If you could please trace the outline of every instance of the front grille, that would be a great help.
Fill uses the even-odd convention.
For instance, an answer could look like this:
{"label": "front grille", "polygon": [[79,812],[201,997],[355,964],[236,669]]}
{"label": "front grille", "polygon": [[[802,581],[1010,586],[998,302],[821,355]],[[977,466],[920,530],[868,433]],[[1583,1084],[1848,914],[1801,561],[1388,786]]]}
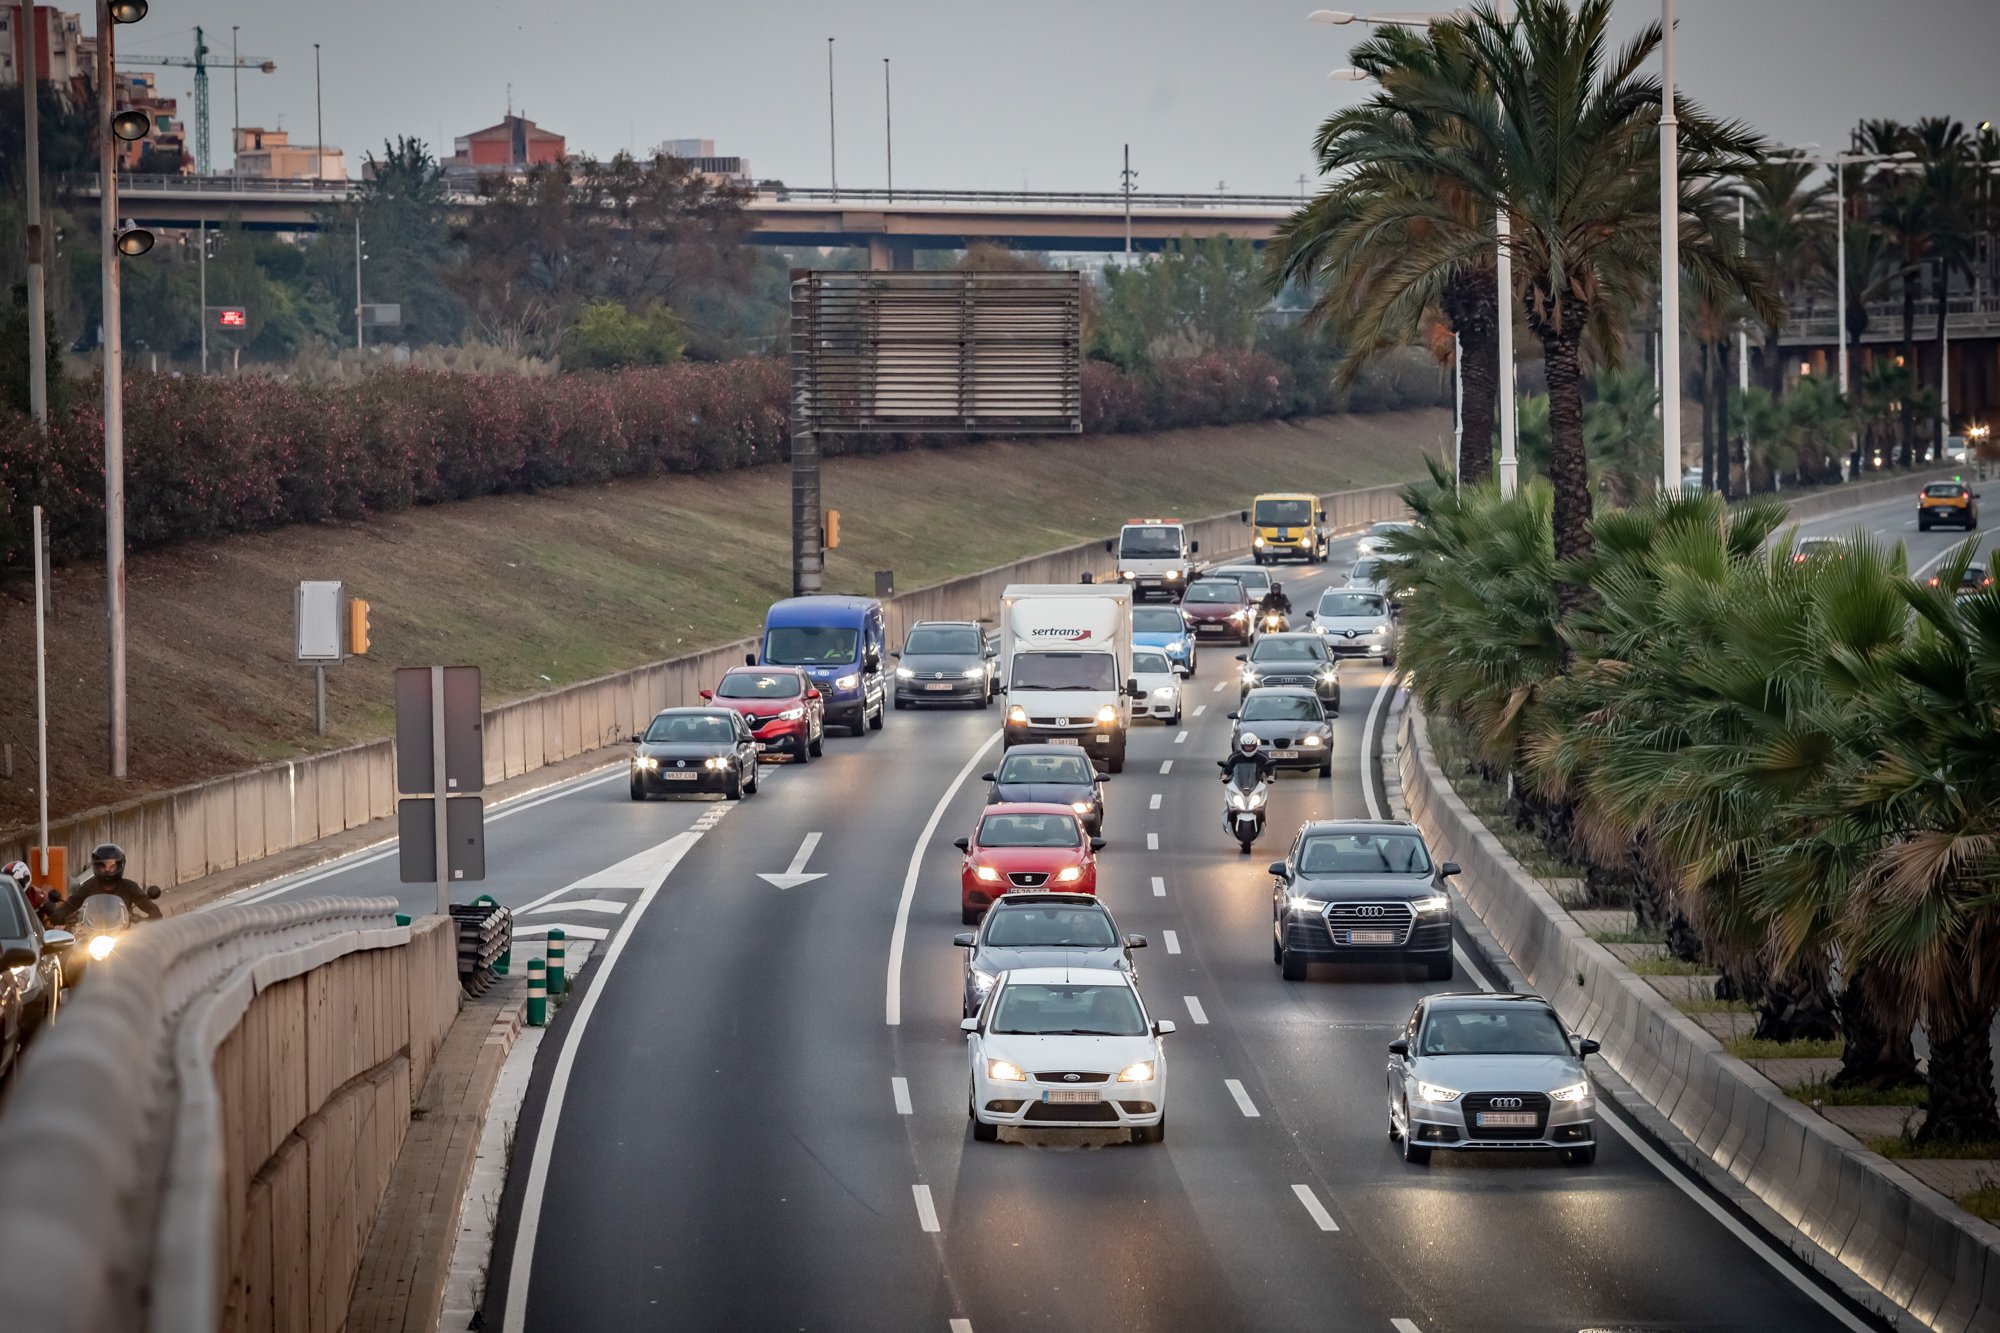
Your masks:
{"label": "front grille", "polygon": [[[1550,1100],[1544,1092],[1508,1093],[1468,1093],[1462,1100],[1468,1138],[1479,1140],[1533,1140],[1542,1138],[1546,1131]],[[1477,1113],[1496,1110],[1533,1112],[1535,1119],[1533,1127],[1480,1127],[1477,1123]],[[1518,1099],[1520,1104],[1495,1107],[1495,1099],[1504,1100]]]}
{"label": "front grille", "polygon": [[1009,880],[1014,887],[1025,888],[1035,888],[1043,886],[1049,878],[1049,874],[1045,872],[1025,872],[1017,873],[1009,872]]}
{"label": "front grille", "polygon": [[[1407,900],[1370,903],[1334,903],[1326,911],[1327,926],[1335,944],[1352,945],[1351,933],[1355,931],[1394,931],[1396,938],[1392,943],[1398,946],[1408,943],[1415,914]],[[1362,945],[1358,947],[1387,947],[1382,945]]]}
{"label": "front grille", "polygon": [[1078,731],[1088,731],[1094,723],[1094,719],[1090,717],[1080,717],[1060,718],[1053,716],[1029,716],[1030,724],[1038,727],[1059,728],[1063,727]]}
{"label": "front grille", "polygon": [[1291,949],[1307,951],[1321,951],[1328,945],[1328,936],[1323,927],[1315,922],[1292,922],[1287,929],[1286,946]]}
{"label": "front grille", "polygon": [[1086,1084],[1102,1083],[1112,1077],[1107,1073],[1074,1071],[1037,1072],[1032,1076],[1040,1083],[1062,1083],[1069,1081]]}
{"label": "front grille", "polygon": [[1113,1104],[1104,1102],[1085,1104],[1053,1104],[1034,1102],[1028,1106],[1025,1118],[1027,1122],[1046,1121],[1073,1122],[1117,1122],[1119,1113]]}
{"label": "front grille", "polygon": [[1308,675],[1306,676],[1264,676],[1259,679],[1258,684],[1262,686],[1281,687],[1312,688],[1317,677]]}

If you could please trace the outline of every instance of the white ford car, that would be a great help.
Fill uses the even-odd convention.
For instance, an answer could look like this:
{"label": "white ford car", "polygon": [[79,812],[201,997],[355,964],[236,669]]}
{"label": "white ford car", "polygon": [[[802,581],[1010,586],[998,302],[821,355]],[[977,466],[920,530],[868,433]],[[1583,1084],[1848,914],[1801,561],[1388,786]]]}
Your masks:
{"label": "white ford car", "polygon": [[1150,1021],[1132,978],[1123,971],[1099,968],[1035,968],[1006,971],[996,981],[977,1017],[963,1020],[970,1065],[968,1108],[974,1140],[993,1141],[1002,1125],[1082,1128],[1127,1127],[1136,1143],[1159,1143],[1165,1136],[1165,1065],[1161,1039],[1175,1030],[1172,1021]]}

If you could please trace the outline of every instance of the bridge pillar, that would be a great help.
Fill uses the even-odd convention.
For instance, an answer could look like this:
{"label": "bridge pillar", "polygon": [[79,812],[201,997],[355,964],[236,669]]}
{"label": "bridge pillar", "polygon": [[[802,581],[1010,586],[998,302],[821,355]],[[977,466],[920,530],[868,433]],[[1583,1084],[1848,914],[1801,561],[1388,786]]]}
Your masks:
{"label": "bridge pillar", "polygon": [[914,269],[914,245],[906,239],[884,235],[870,235],[869,240],[869,267],[871,271],[910,271]]}

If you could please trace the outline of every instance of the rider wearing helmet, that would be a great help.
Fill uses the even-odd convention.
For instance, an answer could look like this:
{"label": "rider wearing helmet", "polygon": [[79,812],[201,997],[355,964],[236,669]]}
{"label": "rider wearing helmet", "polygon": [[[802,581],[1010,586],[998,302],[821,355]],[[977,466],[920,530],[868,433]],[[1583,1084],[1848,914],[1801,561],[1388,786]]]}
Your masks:
{"label": "rider wearing helmet", "polygon": [[31,909],[41,915],[46,899],[42,891],[33,885],[31,869],[25,861],[15,860],[0,868],[0,874],[13,881],[20,890]]}
{"label": "rider wearing helmet", "polygon": [[1221,780],[1226,783],[1236,776],[1239,769],[1247,766],[1252,771],[1245,776],[1253,777],[1255,781],[1270,781],[1276,774],[1276,764],[1269,754],[1261,749],[1261,742],[1255,733],[1246,731],[1240,735],[1236,748],[1231,755],[1217,764],[1222,770]]}
{"label": "rider wearing helmet", "polygon": [[1275,612],[1289,618],[1292,612],[1292,604],[1288,596],[1283,593],[1281,583],[1273,578],[1264,597],[1260,600],[1259,609],[1260,615],[1268,615]]}
{"label": "rider wearing helmet", "polygon": [[70,921],[85,901],[100,894],[112,894],[123,899],[128,908],[157,920],[164,915],[143,886],[125,876],[127,860],[124,850],[114,842],[96,846],[91,855],[91,872],[76,882],[67,898],[52,908],[50,920],[60,923]]}

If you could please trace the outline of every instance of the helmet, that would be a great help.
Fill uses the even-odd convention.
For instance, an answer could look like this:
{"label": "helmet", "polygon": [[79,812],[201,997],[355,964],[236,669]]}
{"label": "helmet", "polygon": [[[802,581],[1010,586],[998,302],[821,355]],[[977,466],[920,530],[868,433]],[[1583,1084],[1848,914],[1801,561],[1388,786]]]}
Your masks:
{"label": "helmet", "polygon": [[1254,755],[1258,750],[1261,743],[1259,737],[1253,732],[1245,732],[1241,734],[1238,741],[1238,748],[1243,755]]}
{"label": "helmet", "polygon": [[1282,583],[1274,579],[1269,583],[1269,592],[1274,595],[1282,592]]}
{"label": "helmet", "polygon": [[32,886],[32,871],[26,862],[17,860],[0,867],[0,872],[13,880],[24,892]]}
{"label": "helmet", "polygon": [[127,859],[124,849],[117,844],[107,842],[94,848],[91,854],[92,871],[99,880],[109,883],[124,877]]}

